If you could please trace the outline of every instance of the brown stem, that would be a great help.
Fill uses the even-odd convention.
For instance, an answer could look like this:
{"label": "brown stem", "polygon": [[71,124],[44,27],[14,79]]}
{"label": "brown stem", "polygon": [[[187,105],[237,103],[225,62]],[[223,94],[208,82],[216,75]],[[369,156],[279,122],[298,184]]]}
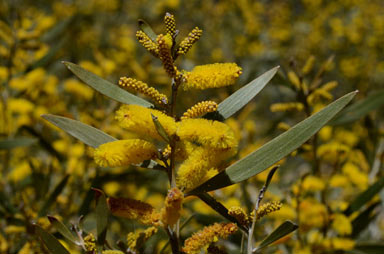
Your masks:
{"label": "brown stem", "polygon": [[169,227],[165,228],[165,229],[169,237],[172,251],[173,254],[180,254],[179,245],[179,241],[177,236]]}

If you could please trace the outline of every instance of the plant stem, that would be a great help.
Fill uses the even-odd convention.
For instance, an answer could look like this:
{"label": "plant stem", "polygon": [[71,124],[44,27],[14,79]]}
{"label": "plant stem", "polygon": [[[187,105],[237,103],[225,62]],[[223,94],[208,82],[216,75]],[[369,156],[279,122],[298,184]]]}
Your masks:
{"label": "plant stem", "polygon": [[179,241],[177,235],[175,235],[175,233],[168,227],[167,226],[166,231],[169,237],[172,251],[173,254],[178,254],[180,253],[179,246]]}

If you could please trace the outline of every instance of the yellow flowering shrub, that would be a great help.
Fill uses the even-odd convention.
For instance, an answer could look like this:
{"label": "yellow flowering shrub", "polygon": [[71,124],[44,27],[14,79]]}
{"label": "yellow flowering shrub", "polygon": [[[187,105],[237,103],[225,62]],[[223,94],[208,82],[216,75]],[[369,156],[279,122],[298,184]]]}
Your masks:
{"label": "yellow flowering shrub", "polygon": [[[382,195],[377,195],[383,187],[383,131],[381,107],[384,72],[383,49],[384,8],[381,0],[364,1],[348,0],[322,1],[187,1],[183,0],[109,1],[95,0],[73,1],[0,1],[0,153],[0,253],[56,253],[47,247],[41,232],[51,234],[70,253],[235,253],[339,253],[343,252],[364,253],[374,248],[373,252],[382,253],[380,246],[364,242],[365,238],[379,244],[383,238]],[[235,177],[228,170],[268,143],[272,137],[295,128],[296,123],[319,112],[340,95],[356,89],[360,90],[350,109],[340,113],[308,141],[291,153],[251,178],[244,177],[254,165],[261,165],[269,156],[259,156]],[[225,115],[230,99],[242,84],[262,84],[267,78],[264,74],[252,82],[253,77],[275,65],[281,66],[270,85],[236,114]],[[256,250],[267,236],[287,220],[299,226],[296,231],[276,241],[266,249]],[[239,183],[194,197],[195,188],[213,186],[217,181],[226,184]],[[60,61],[76,62],[82,75],[69,68],[79,79],[66,70]],[[100,232],[100,218],[108,218],[106,240]],[[62,221],[76,240],[65,234],[57,221]],[[280,153],[293,139],[267,153]],[[152,27],[140,19],[138,32],[135,21],[139,16],[149,19]],[[260,188],[270,180],[268,189],[260,198]],[[78,141],[60,131],[64,122],[68,131]],[[245,98],[261,87],[255,87],[241,95]],[[271,180],[269,173],[275,167],[279,167]],[[232,100],[231,106],[242,104],[241,100]],[[91,128],[77,136],[84,125]],[[98,216],[103,209],[111,216]],[[251,229],[255,240],[246,237]],[[104,205],[100,192],[107,197]],[[106,193],[95,191],[90,188],[101,189]],[[95,194],[96,209],[92,200]]]}

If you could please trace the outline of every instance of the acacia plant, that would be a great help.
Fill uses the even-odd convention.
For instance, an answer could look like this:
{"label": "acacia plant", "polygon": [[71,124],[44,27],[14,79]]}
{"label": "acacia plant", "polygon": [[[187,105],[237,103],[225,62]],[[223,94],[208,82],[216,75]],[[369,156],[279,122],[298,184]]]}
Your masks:
{"label": "acacia plant", "polygon": [[[221,102],[207,101],[199,102],[181,115],[177,115],[178,97],[179,90],[200,90],[224,87],[234,84],[242,73],[242,68],[235,63],[218,63],[196,66],[190,71],[180,69],[176,64],[176,60],[186,54],[202,35],[202,29],[195,27],[179,44],[174,16],[168,13],[164,16],[165,26],[165,33],[157,35],[146,22],[139,20],[140,29],[136,34],[138,40],[152,55],[160,60],[170,80],[169,93],[164,94],[147,84],[132,77],[121,77],[117,86],[72,63],[64,63],[78,78],[99,92],[123,104],[115,113],[117,124],[125,130],[135,134],[135,138],[118,140],[99,130],[75,120],[59,116],[43,115],[45,119],[94,148],[94,160],[100,167],[109,167],[134,166],[162,171],[167,175],[169,182],[169,189],[162,209],[157,210],[150,204],[130,198],[107,197],[101,190],[95,189],[96,197],[97,235],[86,234],[77,226],[72,228],[77,232],[76,236],[54,217],[49,217],[50,221],[63,236],[77,245],[81,246],[86,253],[140,253],[144,242],[158,231],[163,229],[168,235],[172,253],[200,253],[204,248],[210,253],[222,253],[222,249],[214,244],[218,238],[226,238],[237,231],[242,234],[242,252],[253,253],[295,230],[297,226],[287,220],[257,246],[254,245],[253,232],[256,222],[263,216],[280,208],[281,202],[274,202],[261,204],[263,196],[273,175],[277,168],[274,164],[303,144],[354,98],[355,92],[347,94],[306,119],[242,159],[230,165],[229,160],[237,154],[237,141],[232,130],[224,121],[240,110],[258,94],[277,72],[278,67],[273,68],[240,89]],[[271,169],[266,182],[261,188],[254,210],[248,215],[239,207],[227,208],[213,197],[209,192],[243,181],[267,169]],[[180,235],[180,222],[184,199],[189,196],[196,196],[229,221],[208,226],[197,232],[182,242]],[[120,251],[114,250],[106,240],[109,212],[113,215],[135,220],[149,227],[143,230],[130,233],[126,242],[118,244]],[[48,249],[54,253],[69,253],[54,237],[37,225],[36,230]],[[136,93],[146,96],[148,101],[131,93]]]}

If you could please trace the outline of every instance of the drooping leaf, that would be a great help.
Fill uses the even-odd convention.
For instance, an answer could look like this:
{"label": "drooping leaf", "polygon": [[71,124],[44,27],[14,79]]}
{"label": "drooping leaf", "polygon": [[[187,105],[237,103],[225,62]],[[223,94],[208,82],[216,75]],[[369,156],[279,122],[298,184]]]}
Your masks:
{"label": "drooping leaf", "polygon": [[364,99],[357,102],[347,107],[336,116],[330,123],[330,125],[338,125],[347,124],[358,120],[372,111],[377,109],[384,104],[384,90],[380,90],[368,96]]}
{"label": "drooping leaf", "polygon": [[380,205],[380,202],[376,202],[371,205],[358,215],[352,222],[352,231],[351,238],[356,239],[360,233],[368,227],[373,220],[377,217],[378,213],[373,213],[374,209],[379,205]]}
{"label": "drooping leaf", "polygon": [[237,112],[251,101],[266,85],[273,77],[276,73],[279,68],[279,65],[266,72],[257,78],[238,90],[223,101],[219,104],[216,112],[206,114],[205,118],[222,120],[230,117]]}
{"label": "drooping leaf", "polygon": [[215,176],[193,190],[188,194],[193,194],[215,190],[221,188],[243,181],[263,171],[296,149],[304,143],[332,118],[336,114],[351,101],[351,99],[355,96],[356,92],[351,92],[332,103],[323,109],[299,123],[284,133],[280,135],[247,156],[233,164],[224,171]]}
{"label": "drooping leaf", "polygon": [[38,225],[34,225],[34,227],[35,231],[50,252],[50,253],[55,254],[70,254],[68,250],[51,234],[39,226]]}
{"label": "drooping leaf", "polygon": [[108,206],[105,194],[100,190],[96,189],[92,189],[95,191],[96,201],[96,218],[97,240],[97,247],[100,251],[103,247],[105,242],[107,232],[107,228],[109,212]]}
{"label": "drooping leaf", "polygon": [[286,221],[282,224],[276,229],[268,236],[262,241],[258,247],[253,250],[253,252],[256,252],[261,249],[265,247],[282,238],[292,232],[296,230],[298,227],[297,225],[289,221]]}
{"label": "drooping leaf", "polygon": [[138,22],[139,27],[152,41],[156,42],[157,35],[156,34],[150,26],[145,20],[139,19]]}
{"label": "drooping leaf", "polygon": [[29,146],[36,143],[38,140],[39,139],[24,137],[16,137],[18,138],[6,139],[0,140],[0,149],[7,149],[7,150],[19,147],[22,147]]}
{"label": "drooping leaf", "polygon": [[377,194],[379,193],[384,186],[384,177],[383,177],[377,181],[363,192],[357,196],[355,200],[350,203],[350,204],[344,212],[344,214],[348,216],[349,215],[356,211],[357,211],[368,202]]}
{"label": "drooping leaf", "polygon": [[67,239],[73,243],[78,245],[79,241],[78,237],[75,236],[63,223],[53,216],[47,216],[52,226],[62,235]]}
{"label": "drooping leaf", "polygon": [[361,244],[357,244],[352,252],[349,253],[364,254],[377,254],[384,253],[384,244],[380,243],[359,243]]}
{"label": "drooping leaf", "polygon": [[48,121],[66,132],[72,136],[78,139],[88,145],[95,148],[105,143],[115,141],[117,140],[115,138],[93,127],[76,120],[71,119],[64,117],[46,114],[41,116]]}
{"label": "drooping leaf", "polygon": [[100,77],[90,72],[75,64],[68,62],[63,62],[69,70],[77,76],[81,80],[85,83],[90,86],[94,89],[112,99],[125,104],[133,104],[148,107],[154,106],[150,103],[145,100],[130,93],[116,85],[115,85],[108,81],[103,79]]}
{"label": "drooping leaf", "polygon": [[62,179],[56,186],[52,192],[45,201],[42,206],[38,214],[39,217],[46,215],[47,211],[51,205],[55,202],[58,196],[60,195],[67,183],[69,178],[69,175],[67,175],[62,178]]}

